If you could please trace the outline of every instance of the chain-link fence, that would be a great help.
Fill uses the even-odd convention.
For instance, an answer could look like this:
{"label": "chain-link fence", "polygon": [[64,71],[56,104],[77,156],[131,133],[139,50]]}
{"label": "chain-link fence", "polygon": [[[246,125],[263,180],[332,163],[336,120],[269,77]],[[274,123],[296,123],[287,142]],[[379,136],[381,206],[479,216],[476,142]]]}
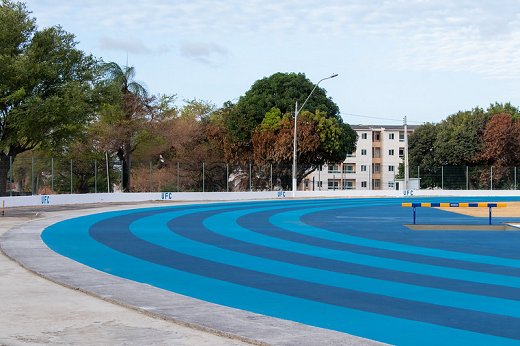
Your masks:
{"label": "chain-link fence", "polygon": [[[132,161],[130,186],[124,189],[129,192],[218,192],[292,190],[292,165],[264,164],[266,165],[210,162],[181,162],[161,160],[153,162]],[[117,159],[109,158],[85,161],[73,160],[61,160],[50,158],[20,158],[10,161],[5,192],[6,196],[119,192],[123,191],[122,163]],[[487,167],[441,166],[439,167],[409,167],[409,176],[423,189],[466,190],[517,190],[518,167]],[[353,190],[376,189],[386,190],[399,189],[400,177],[395,166],[384,166],[344,165],[338,166],[338,172],[316,165],[298,165],[299,190],[329,190],[344,189]]]}

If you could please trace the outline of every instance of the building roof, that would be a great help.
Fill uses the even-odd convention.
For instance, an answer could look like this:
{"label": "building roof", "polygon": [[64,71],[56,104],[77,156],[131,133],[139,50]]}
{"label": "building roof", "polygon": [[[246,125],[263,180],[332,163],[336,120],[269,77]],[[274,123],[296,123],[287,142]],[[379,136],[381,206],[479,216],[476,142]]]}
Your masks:
{"label": "building roof", "polygon": [[[364,125],[358,124],[360,125],[354,125],[350,124],[351,128],[355,130],[379,130],[384,129],[388,131],[389,130],[401,130],[405,129],[403,125]],[[417,129],[420,125],[407,125],[408,131]]]}

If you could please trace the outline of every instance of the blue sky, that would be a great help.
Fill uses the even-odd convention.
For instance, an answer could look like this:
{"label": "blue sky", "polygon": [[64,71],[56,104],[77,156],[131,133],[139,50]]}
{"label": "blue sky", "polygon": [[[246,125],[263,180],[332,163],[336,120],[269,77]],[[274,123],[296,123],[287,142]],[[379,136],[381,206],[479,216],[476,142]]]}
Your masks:
{"label": "blue sky", "polygon": [[512,0],[487,1],[409,0],[384,1],[370,0],[225,0],[103,0],[25,0],[40,28],[59,24],[67,31],[75,34],[81,49],[107,61],[114,61],[124,66],[127,62],[137,70],[136,79],[145,83],[152,94],[177,94],[181,105],[184,98],[210,101],[218,106],[244,95],[255,81],[277,72],[302,72],[314,83],[337,72],[338,77],[319,84],[339,106],[344,120],[351,124],[400,124],[405,115],[410,124],[441,121],[458,110],[469,110],[477,106],[487,108],[489,104],[510,102],[515,106],[520,106],[520,2]]}

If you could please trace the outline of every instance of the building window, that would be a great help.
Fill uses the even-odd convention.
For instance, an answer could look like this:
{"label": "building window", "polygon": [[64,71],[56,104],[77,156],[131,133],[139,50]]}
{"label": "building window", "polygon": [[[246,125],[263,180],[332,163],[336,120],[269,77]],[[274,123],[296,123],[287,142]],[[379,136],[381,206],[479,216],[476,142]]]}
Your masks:
{"label": "building window", "polygon": [[394,155],[394,149],[389,149],[389,155],[392,156]]}
{"label": "building window", "polygon": [[323,184],[322,185],[322,181],[317,181],[317,187],[320,188],[321,188]]}
{"label": "building window", "polygon": [[366,181],[362,181],[361,183],[361,187],[364,188],[368,187],[367,186],[367,182]]}
{"label": "building window", "polygon": [[366,172],[367,170],[367,166],[365,165],[361,165],[361,170],[362,172]]}
{"label": "building window", "polygon": [[328,173],[340,173],[339,166],[340,165],[329,165],[328,168]]}
{"label": "building window", "polygon": [[355,153],[349,153],[345,156],[348,157],[355,157],[356,156]]}
{"label": "building window", "polygon": [[380,186],[380,181],[378,180],[376,180],[374,184],[375,184],[375,188],[379,188]]}
{"label": "building window", "polygon": [[343,181],[343,189],[353,189],[354,187],[354,182],[352,181]]}
{"label": "building window", "polygon": [[328,189],[338,189],[339,187],[339,181],[330,181],[329,179],[328,184]]}
{"label": "building window", "polygon": [[400,133],[399,136],[399,140],[400,142],[404,142],[405,140],[405,138],[404,133]]}
{"label": "building window", "polygon": [[362,149],[361,151],[361,155],[367,155],[367,150],[366,149]]}
{"label": "building window", "polygon": [[389,139],[392,140],[394,139],[394,133],[389,133]]}
{"label": "building window", "polygon": [[390,188],[394,188],[394,182],[393,181],[389,181],[388,183],[388,187]]}
{"label": "building window", "polygon": [[376,141],[380,141],[380,135],[378,132],[376,135],[375,133],[374,140]]}
{"label": "building window", "polygon": [[362,133],[361,135],[361,139],[367,139],[367,133]]}
{"label": "building window", "polygon": [[378,149],[374,149],[374,157],[379,157],[380,155],[380,150]]}
{"label": "building window", "polygon": [[355,170],[353,165],[343,165],[343,173],[355,173]]}
{"label": "building window", "polygon": [[404,150],[405,149],[401,148],[399,150],[399,156],[400,158],[404,157]]}
{"label": "building window", "polygon": [[377,173],[381,172],[380,171],[380,165],[375,165],[374,167],[374,171]]}
{"label": "building window", "polygon": [[392,165],[389,166],[389,171],[392,172],[394,171],[395,167]]}

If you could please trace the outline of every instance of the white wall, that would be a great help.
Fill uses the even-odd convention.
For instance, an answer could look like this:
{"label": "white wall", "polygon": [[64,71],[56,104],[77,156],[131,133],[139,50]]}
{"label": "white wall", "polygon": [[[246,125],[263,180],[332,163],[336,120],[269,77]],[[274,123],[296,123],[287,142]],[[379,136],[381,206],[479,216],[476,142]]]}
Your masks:
{"label": "white wall", "polygon": [[[287,199],[292,198],[292,191],[268,191],[264,192],[186,192],[176,193],[113,193],[50,195],[5,197],[0,197],[0,207],[4,208],[28,206],[56,205],[127,202],[166,201],[227,201],[273,199]],[[334,191],[296,191],[296,198],[324,198],[347,197],[400,197],[407,196],[411,197],[444,196],[476,197],[481,196],[497,197],[506,196],[516,196],[520,198],[520,190],[407,190],[403,191],[389,190],[338,190]]]}

